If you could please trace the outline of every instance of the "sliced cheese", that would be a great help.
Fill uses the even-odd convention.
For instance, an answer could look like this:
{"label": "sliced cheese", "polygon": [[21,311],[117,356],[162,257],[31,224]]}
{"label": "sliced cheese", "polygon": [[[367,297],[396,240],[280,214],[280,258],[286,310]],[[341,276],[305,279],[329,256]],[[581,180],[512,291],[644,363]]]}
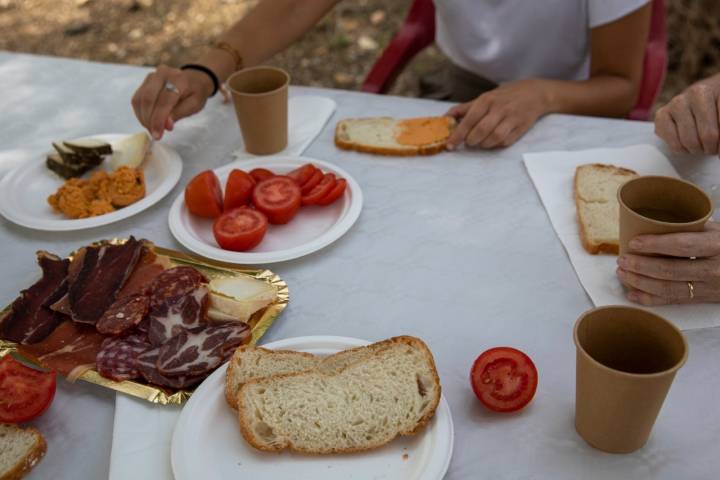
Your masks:
{"label": "sliced cheese", "polygon": [[138,168],[149,154],[151,145],[149,136],[144,131],[125,138],[113,145],[113,154],[110,163],[112,169],[114,170],[122,166],[127,166],[133,168]]}
{"label": "sliced cheese", "polygon": [[246,322],[254,313],[272,303],[278,295],[275,287],[263,281],[247,276],[239,276],[213,279],[210,282],[210,295],[208,316],[214,321],[229,321],[233,320]]}

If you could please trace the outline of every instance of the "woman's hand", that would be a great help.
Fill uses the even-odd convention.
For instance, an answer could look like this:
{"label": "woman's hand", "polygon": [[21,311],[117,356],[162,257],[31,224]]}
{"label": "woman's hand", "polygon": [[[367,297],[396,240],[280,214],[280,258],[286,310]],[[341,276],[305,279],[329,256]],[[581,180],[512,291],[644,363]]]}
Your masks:
{"label": "woman's hand", "polygon": [[[155,140],[161,139],[165,130],[172,130],[176,121],[198,112],[203,108],[213,89],[213,83],[208,75],[200,71],[187,69],[183,70],[160,65],[156,70],[148,75],[143,83],[135,93],[132,99],[132,105],[136,116],[140,122],[150,133]],[[166,82],[170,82],[177,87],[179,93],[165,88]]]}
{"label": "woman's hand", "polygon": [[707,303],[720,302],[720,225],[709,221],[704,232],[692,233],[679,233],[660,235],[642,235],[635,238],[630,242],[630,248],[639,253],[665,255],[678,258],[665,258],[626,254],[619,257],[617,274],[621,282],[629,288],[627,296],[629,300],[646,305],[658,305],[682,303]]}
{"label": "woman's hand", "polygon": [[458,105],[450,109],[446,114],[460,120],[448,140],[448,149],[454,149],[463,142],[468,146],[488,149],[508,146],[514,143],[534,125],[538,118],[548,112],[548,102],[542,80],[530,79],[506,84],[483,94],[473,101]]}
{"label": "woman's hand", "polygon": [[658,110],[655,116],[655,133],[665,141],[673,152],[684,153],[716,155],[720,152],[720,120],[718,115],[720,102],[720,75],[716,75],[694,84],[672,99],[669,103]]}

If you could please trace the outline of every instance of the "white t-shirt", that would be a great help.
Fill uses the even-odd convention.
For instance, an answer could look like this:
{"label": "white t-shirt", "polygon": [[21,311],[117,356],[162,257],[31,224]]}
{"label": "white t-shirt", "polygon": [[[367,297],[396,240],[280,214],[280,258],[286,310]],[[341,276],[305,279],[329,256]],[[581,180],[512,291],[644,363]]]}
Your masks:
{"label": "white t-shirt", "polygon": [[589,39],[590,29],[619,19],[646,4],[650,0],[434,0],[436,8],[436,42],[449,59],[459,67],[498,83],[529,78],[543,78],[573,80],[581,80],[589,77]]}

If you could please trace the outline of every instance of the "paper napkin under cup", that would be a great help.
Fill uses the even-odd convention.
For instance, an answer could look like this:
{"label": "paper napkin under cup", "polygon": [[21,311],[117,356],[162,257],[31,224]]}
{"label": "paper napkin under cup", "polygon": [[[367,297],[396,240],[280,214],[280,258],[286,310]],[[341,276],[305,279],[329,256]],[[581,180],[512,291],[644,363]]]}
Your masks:
{"label": "paper napkin under cup", "polygon": [[[677,172],[667,158],[656,147],[649,145],[637,145],[632,147],[575,151],[558,151],[524,154],[524,162],[531,179],[551,220],[552,225],[565,249],[580,281],[595,306],[614,305],[637,305],[626,299],[624,288],[616,277],[617,256],[605,254],[591,255],[583,248],[578,228],[573,191],[573,181],[576,168],[581,165],[592,163],[610,164],[635,170],[639,175],[658,175],[678,177]],[[683,330],[720,326],[720,308],[711,304],[694,304],[690,305],[673,305],[653,307],[644,307],[670,320]]]}

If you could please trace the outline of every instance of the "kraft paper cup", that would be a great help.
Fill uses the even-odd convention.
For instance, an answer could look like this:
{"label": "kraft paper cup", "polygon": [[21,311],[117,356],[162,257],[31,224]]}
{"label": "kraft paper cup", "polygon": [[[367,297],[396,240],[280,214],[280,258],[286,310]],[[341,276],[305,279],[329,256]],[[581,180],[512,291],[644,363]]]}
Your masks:
{"label": "kraft paper cup", "polygon": [[250,153],[260,155],[266,155],[280,152],[287,146],[288,136],[288,87],[290,80],[289,74],[280,68],[261,66],[249,68],[236,72],[229,78],[227,83],[232,95],[235,108],[246,150]]}
{"label": "kraft paper cup", "polygon": [[694,184],[676,178],[657,176],[643,176],[631,180],[622,185],[618,190],[617,196],[619,204],[619,254],[632,253],[628,245],[631,239],[642,234],[659,234],[702,231],[713,212],[713,204],[708,195]]}
{"label": "kraft paper cup", "polygon": [[600,450],[611,453],[630,453],[644,446],[648,439],[657,416],[678,369],[685,363],[688,353],[687,341],[681,332],[671,323],[659,316],[638,308],[618,306],[608,306],[593,309],[583,314],[577,321],[574,328],[574,339],[576,346],[576,403],[575,422],[576,430],[587,443]]}

